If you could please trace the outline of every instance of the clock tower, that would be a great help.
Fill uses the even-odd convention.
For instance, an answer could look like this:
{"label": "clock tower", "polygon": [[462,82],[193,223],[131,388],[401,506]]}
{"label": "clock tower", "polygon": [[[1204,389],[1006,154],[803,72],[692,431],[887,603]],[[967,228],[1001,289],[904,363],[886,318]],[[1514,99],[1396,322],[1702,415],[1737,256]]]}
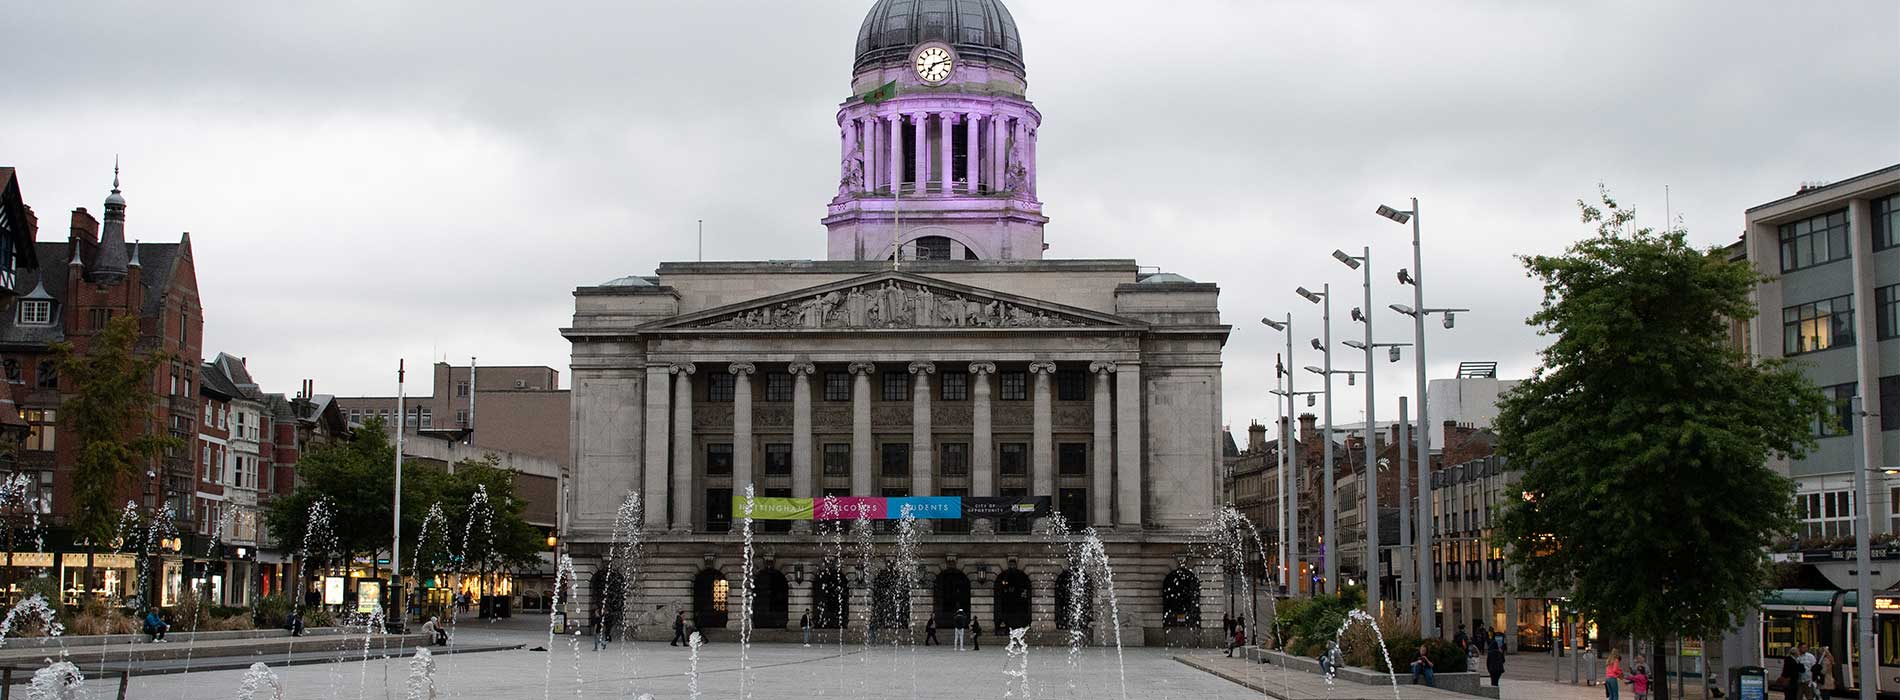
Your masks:
{"label": "clock tower", "polygon": [[839,188],[825,216],[829,260],[1041,260],[1046,219],[1036,195],[1036,137],[1041,115],[1025,97],[1026,77],[1019,32],[1000,0],[878,0],[868,13],[858,35],[850,96],[838,110],[841,145]]}

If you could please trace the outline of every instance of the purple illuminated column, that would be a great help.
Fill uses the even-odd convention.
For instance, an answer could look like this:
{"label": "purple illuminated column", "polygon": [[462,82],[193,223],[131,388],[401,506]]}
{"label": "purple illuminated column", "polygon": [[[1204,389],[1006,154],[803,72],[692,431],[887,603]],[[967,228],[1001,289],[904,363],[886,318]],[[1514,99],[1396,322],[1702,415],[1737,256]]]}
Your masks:
{"label": "purple illuminated column", "polygon": [[1007,156],[1006,152],[1005,131],[1007,123],[1007,116],[1000,114],[992,114],[990,128],[992,156],[989,171],[992,191],[1003,191],[1005,183],[1003,172]]}
{"label": "purple illuminated column", "polygon": [[971,112],[965,115],[967,152],[966,161],[966,174],[968,191],[973,194],[980,192],[981,157],[980,138],[981,131],[980,124],[981,116],[975,112]]}
{"label": "purple illuminated column", "polygon": [[841,124],[841,155],[840,192],[848,194],[848,185],[844,184],[847,180],[852,164],[856,159],[855,149],[856,145],[856,133],[857,121],[853,120],[843,120]]}
{"label": "purple illuminated column", "polygon": [[889,151],[890,155],[888,166],[890,170],[889,179],[894,194],[901,191],[902,181],[902,138],[903,114],[894,112],[890,117],[889,144]]}
{"label": "purple illuminated column", "polygon": [[859,147],[864,159],[864,174],[865,190],[875,192],[881,183],[878,166],[877,148],[877,130],[875,117],[868,116],[859,120],[861,134]]}
{"label": "purple illuminated column", "polygon": [[1033,126],[1025,128],[1027,143],[1023,153],[1026,161],[1025,170],[1025,180],[1024,187],[1029,194],[1034,196],[1036,192],[1036,165],[1037,161],[1036,154],[1036,130]]}
{"label": "purple illuminated column", "polygon": [[930,180],[929,163],[928,130],[927,131],[928,113],[924,112],[918,112],[913,115],[914,127],[915,173],[913,174],[916,191],[921,194],[927,189],[927,184]]}
{"label": "purple illuminated column", "polygon": [[941,184],[939,191],[948,194],[952,192],[954,188],[953,155],[953,130],[957,115],[953,112],[946,111],[937,113],[940,125],[940,141],[939,146],[941,167],[939,172]]}

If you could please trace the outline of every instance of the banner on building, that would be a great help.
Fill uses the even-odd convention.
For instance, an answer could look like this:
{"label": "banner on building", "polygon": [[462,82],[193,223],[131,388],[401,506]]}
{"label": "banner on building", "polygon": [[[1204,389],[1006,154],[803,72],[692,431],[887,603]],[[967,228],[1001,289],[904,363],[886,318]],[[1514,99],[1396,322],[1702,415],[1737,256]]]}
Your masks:
{"label": "banner on building", "polygon": [[1049,515],[1053,500],[1047,496],[1033,497],[962,497],[963,518],[1040,517]]}
{"label": "banner on building", "polygon": [[[750,516],[755,520],[809,520],[813,518],[814,499],[808,498],[766,497],[753,497]],[[734,519],[742,519],[747,516],[747,498],[741,494],[732,497],[732,511]]]}
{"label": "banner on building", "polygon": [[877,520],[886,519],[886,498],[875,497],[828,496],[815,501],[813,516],[816,520]]}
{"label": "banner on building", "polygon": [[889,519],[901,519],[907,515],[917,520],[936,519],[962,519],[962,497],[935,496],[934,497],[899,497],[886,499],[886,512]]}

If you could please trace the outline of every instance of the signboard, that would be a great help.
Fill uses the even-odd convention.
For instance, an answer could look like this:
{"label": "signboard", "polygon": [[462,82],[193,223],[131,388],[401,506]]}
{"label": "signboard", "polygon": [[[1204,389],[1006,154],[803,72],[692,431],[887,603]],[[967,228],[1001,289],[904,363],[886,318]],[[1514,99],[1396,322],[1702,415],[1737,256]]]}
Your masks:
{"label": "signboard", "polygon": [[[753,520],[811,520],[813,516],[814,500],[810,498],[754,497],[749,515]],[[732,499],[732,512],[735,518],[747,517],[747,499],[742,495],[734,495]]]}
{"label": "signboard", "polygon": [[1895,596],[1881,595],[1874,598],[1874,609],[1878,612],[1900,612],[1900,596]]}
{"label": "signboard", "polygon": [[1040,497],[967,497],[962,499],[963,512],[964,518],[1040,517],[1047,515],[1051,509],[1051,498],[1046,496]]}
{"label": "signboard", "polygon": [[877,497],[850,497],[829,496],[817,500],[814,511],[814,520],[854,520],[858,519],[875,520],[886,519],[886,499]]}
{"label": "signboard", "polygon": [[344,601],[344,577],[331,576],[324,579],[324,605],[342,605]]}
{"label": "signboard", "polygon": [[380,606],[382,585],[381,580],[369,579],[358,579],[357,584],[357,601],[356,612],[364,614],[374,613]]}
{"label": "signboard", "polygon": [[1767,685],[1765,675],[1758,673],[1744,673],[1738,677],[1738,700],[1767,700]]}
{"label": "signboard", "polygon": [[54,557],[53,553],[33,552],[19,552],[10,554],[11,566],[22,567],[51,567],[54,563]]}
{"label": "signboard", "polygon": [[889,518],[900,519],[907,515],[917,520],[932,519],[958,519],[962,517],[962,499],[958,497],[913,497],[887,498],[886,512]]}

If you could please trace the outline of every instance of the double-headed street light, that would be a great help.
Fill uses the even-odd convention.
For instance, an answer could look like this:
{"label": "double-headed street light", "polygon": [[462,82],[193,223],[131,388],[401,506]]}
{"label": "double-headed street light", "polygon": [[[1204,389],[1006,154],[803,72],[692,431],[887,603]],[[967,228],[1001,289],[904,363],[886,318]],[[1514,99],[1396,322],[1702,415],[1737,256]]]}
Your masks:
{"label": "double-headed street light", "polygon": [[1332,430],[1333,424],[1331,390],[1332,363],[1330,349],[1330,284],[1317,293],[1300,286],[1295,292],[1308,301],[1322,306],[1323,341],[1315,339],[1314,346],[1324,357],[1323,386],[1325,427],[1323,433],[1323,492],[1322,553],[1327,594],[1337,595],[1338,589],[1337,567],[1338,563],[1336,530],[1337,512]]}
{"label": "double-headed street light", "polygon": [[[1286,402],[1286,419],[1278,428],[1280,445],[1276,455],[1278,460],[1278,483],[1281,495],[1279,512],[1281,580],[1283,586],[1300,573],[1299,562],[1303,556],[1298,537],[1298,489],[1297,478],[1289,475],[1297,463],[1289,451],[1288,428],[1296,411],[1293,400],[1300,392],[1294,391],[1294,376],[1283,364],[1276,362],[1276,378],[1284,377],[1285,391],[1273,390],[1274,394],[1282,396]],[[1286,335],[1286,361],[1292,361],[1293,335],[1290,311],[1282,320],[1261,318],[1263,324]],[[1288,592],[1297,594],[1300,588],[1296,583]]]}

